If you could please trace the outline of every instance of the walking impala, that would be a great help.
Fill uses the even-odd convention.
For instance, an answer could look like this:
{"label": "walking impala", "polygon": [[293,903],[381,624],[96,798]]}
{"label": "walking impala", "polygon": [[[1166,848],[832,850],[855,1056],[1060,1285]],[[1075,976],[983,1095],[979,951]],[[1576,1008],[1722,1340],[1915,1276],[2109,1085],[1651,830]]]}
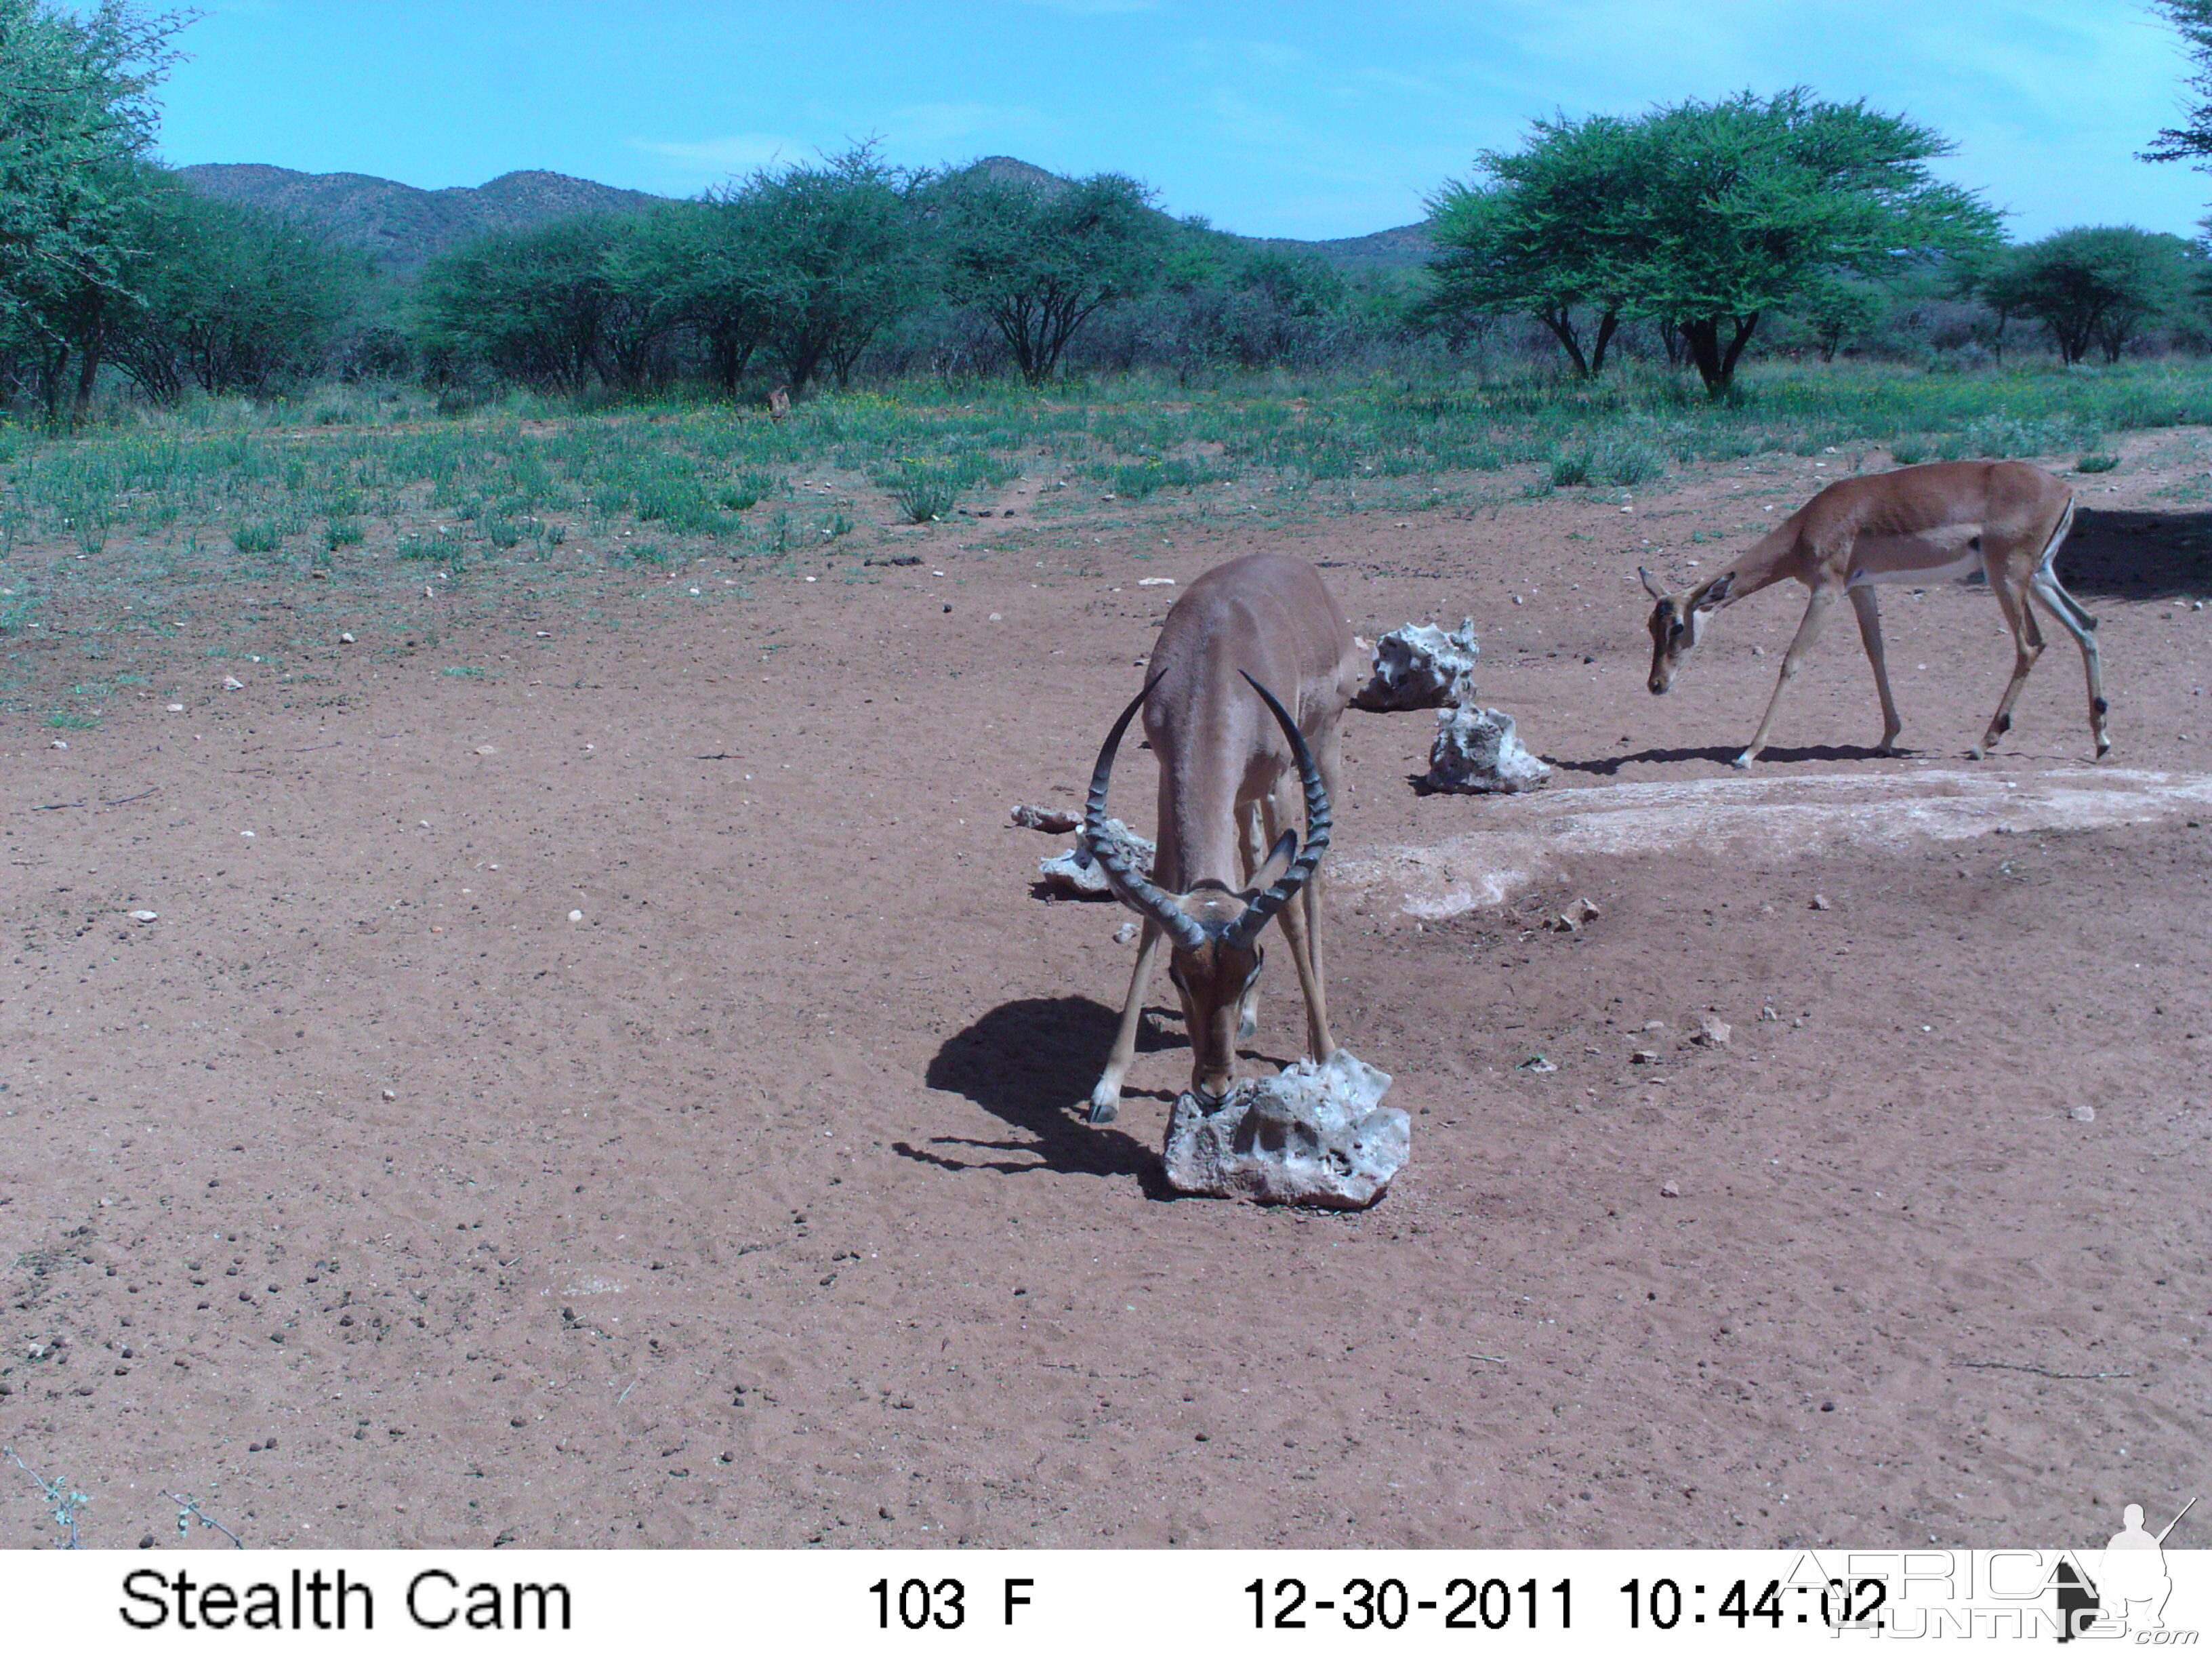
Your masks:
{"label": "walking impala", "polygon": [[[1340,720],[1364,669],[1349,624],[1314,568],[1294,558],[1261,553],[1218,567],[1198,579],[1168,614],[1152,655],[1147,685],[1121,714],[1098,755],[1086,805],[1085,837],[1119,897],[1144,917],[1144,932],[1114,1048],[1091,1099],[1090,1122],[1111,1121],[1133,1052],[1147,981],[1164,937],[1193,1049],[1192,1091],[1205,1098],[1225,1095],[1234,1073],[1236,1040],[1254,1031],[1261,929],[1279,913],[1307,1008],[1309,1050],[1317,1060],[1334,1052],[1325,1005],[1317,866],[1331,835],[1332,802],[1340,799]],[[1158,764],[1158,844],[1152,880],[1138,873],[1118,855],[1103,831],[1108,782],[1119,741],[1139,708]],[[1304,795],[1308,835],[1302,852],[1289,819],[1299,786]]]}
{"label": "walking impala", "polygon": [[1840,480],[1826,487],[1721,574],[1678,595],[1668,596],[1639,569],[1645,588],[1656,602],[1649,623],[1655,647],[1649,690],[1663,695],[1681,661],[1699,641],[1705,616],[1786,578],[1806,583],[1812,593],[1759,728],[1733,765],[1748,768],[1765,747],[1782,697],[1838,593],[1850,595],[1874,672],[1885,725],[1879,751],[1889,754],[1901,729],[1887,673],[1874,586],[1883,583],[1930,584],[1984,568],[2016,644],[2014,673],[1973,759],[1982,757],[2008,729],[2014,704],[2045,641],[2029,599],[2039,601],[2077,641],[2085,662],[2092,732],[2099,758],[2110,750],[2094,619],[2059,584],[2053,564],[2075,519],[2072,491],[2065,483],[2025,462],[1944,462]]}

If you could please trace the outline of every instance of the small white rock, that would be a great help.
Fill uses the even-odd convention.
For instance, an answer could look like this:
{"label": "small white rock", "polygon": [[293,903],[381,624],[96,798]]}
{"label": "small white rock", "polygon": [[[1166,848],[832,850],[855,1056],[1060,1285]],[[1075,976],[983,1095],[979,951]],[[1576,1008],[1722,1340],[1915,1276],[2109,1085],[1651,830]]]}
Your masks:
{"label": "small white rock", "polygon": [[1829,901],[1822,895],[1816,893],[1811,899],[1809,908],[1816,911],[1827,911],[1832,908]]}
{"label": "small white rock", "polygon": [[245,689],[242,682],[231,676],[226,676],[222,683],[222,690],[234,690]]}
{"label": "small white rock", "polygon": [[380,1094],[382,1100],[388,1102],[395,1101],[397,1097],[395,1091],[388,1087],[381,1090]]}
{"label": "small white rock", "polygon": [[572,909],[568,914],[568,921],[573,924],[581,922],[584,918],[580,909]]}
{"label": "small white rock", "polygon": [[159,920],[158,913],[147,909],[137,909],[128,913],[131,920],[142,923],[150,923]]}
{"label": "small white rock", "polygon": [[167,712],[185,712],[185,705],[179,703],[171,703],[167,706]]}
{"label": "small white rock", "polygon": [[341,633],[339,639],[341,643],[350,644],[356,642],[356,637],[354,634],[349,631]]}
{"label": "small white rock", "polygon": [[2084,1123],[2094,1121],[2096,1117],[2096,1111],[2094,1106],[2084,1104],[2073,1107],[2069,1115],[2073,1121]]}
{"label": "small white rock", "polygon": [[240,831],[241,838],[252,839],[256,837],[256,832],[249,830]]}
{"label": "small white rock", "polygon": [[65,740],[56,739],[51,743],[50,747],[54,750],[65,750],[69,749],[70,745]]}
{"label": "small white rock", "polygon": [[1138,936],[1140,931],[1139,925],[1133,920],[1124,921],[1115,931],[1113,937],[1117,944],[1127,945],[1133,942]]}
{"label": "small white rock", "polygon": [[[1176,579],[1164,577],[1147,577],[1139,579],[1137,585],[1142,586],[1172,586],[1176,585]],[[1105,499],[1114,499],[1109,496]]]}
{"label": "small white rock", "polygon": [[1678,1182],[1670,1180],[1662,1183],[1659,1190],[1661,1196],[1664,1198],[1675,1198],[1680,1196],[1680,1190]]}

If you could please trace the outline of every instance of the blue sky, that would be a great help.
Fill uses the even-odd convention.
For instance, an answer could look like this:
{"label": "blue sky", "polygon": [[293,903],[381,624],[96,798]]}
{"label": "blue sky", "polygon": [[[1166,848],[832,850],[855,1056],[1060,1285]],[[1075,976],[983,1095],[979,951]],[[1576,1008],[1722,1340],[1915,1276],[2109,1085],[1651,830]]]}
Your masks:
{"label": "blue sky", "polygon": [[2212,202],[2212,175],[2133,160],[2154,131],[2179,118],[2185,67],[2172,30],[2138,0],[1393,0],[1362,4],[1228,0],[789,0],[778,5],[665,0],[201,0],[201,15],[177,41],[188,54],[163,90],[162,155],[173,163],[259,161],[309,172],[356,171],[424,186],[478,184],[507,171],[538,167],[630,188],[683,196],[776,159],[801,159],[873,134],[893,161],[922,166],[1009,153],[1064,173],[1125,171],[1155,186],[1162,206],[1246,234],[1350,236],[1419,219],[1423,198],[1486,148],[1515,148],[1535,115],[1637,111],[1657,103],[1802,84],[1930,124],[1960,147],[1937,170],[2011,211],[2009,234],[2028,239],[2069,224],[2125,222],[2191,235]]}

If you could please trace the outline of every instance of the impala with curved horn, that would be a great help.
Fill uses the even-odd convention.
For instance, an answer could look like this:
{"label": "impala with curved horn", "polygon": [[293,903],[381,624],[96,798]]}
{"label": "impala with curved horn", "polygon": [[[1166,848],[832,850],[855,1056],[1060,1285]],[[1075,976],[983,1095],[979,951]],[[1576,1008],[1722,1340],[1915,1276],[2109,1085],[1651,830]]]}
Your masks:
{"label": "impala with curved horn", "polygon": [[[1147,684],[1115,721],[1097,757],[1086,806],[1085,838],[1118,896],[1144,919],[1144,933],[1113,1051],[1091,1098],[1090,1121],[1111,1121],[1133,1053],[1146,983],[1164,939],[1193,1048],[1192,1091],[1206,1098],[1224,1096],[1233,1077],[1237,1039],[1255,1030],[1261,930],[1279,915],[1305,999],[1310,1051],[1316,1060],[1332,1054],[1323,983],[1318,867],[1328,843],[1338,788],[1340,719],[1364,667],[1347,622],[1313,566],[1280,555],[1255,555],[1218,568],[1196,580],[1162,624]],[[1149,879],[1120,857],[1105,831],[1107,787],[1118,744],[1138,710],[1159,764],[1158,850]],[[1302,789],[1308,825],[1303,850],[1295,829],[1281,828]]]}
{"label": "impala with curved horn", "polygon": [[1973,757],[1979,760],[2008,731],[2016,699],[2045,643],[2030,599],[2039,604],[2077,643],[2085,663],[2091,731],[2097,758],[2110,749],[2095,619],[2059,584],[2054,564],[2075,520],[2073,492],[2064,482],[2029,464],[2007,461],[1937,463],[1843,479],[1826,487],[1720,574],[1679,595],[1668,595],[1641,568],[1638,574],[1655,604],[1648,625],[1655,646],[1648,689],[1661,695],[1699,639],[1707,615],[1786,578],[1805,584],[1811,596],[1758,729],[1732,765],[1748,768],[1765,747],[1783,696],[1837,596],[1848,595],[1856,613],[1885,721],[1879,752],[1892,753],[1901,726],[1887,672],[1875,587],[1884,583],[1926,586],[1983,569],[2016,645],[2014,672]]}

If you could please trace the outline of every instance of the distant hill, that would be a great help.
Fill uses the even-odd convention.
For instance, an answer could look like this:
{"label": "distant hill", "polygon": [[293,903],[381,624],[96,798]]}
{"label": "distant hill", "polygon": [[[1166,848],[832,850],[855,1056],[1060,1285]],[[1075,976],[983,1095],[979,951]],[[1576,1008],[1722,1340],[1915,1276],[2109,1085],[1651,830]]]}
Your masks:
{"label": "distant hill", "polygon": [[1425,224],[1410,224],[1352,238],[1313,241],[1268,239],[1267,246],[1311,252],[1348,272],[1409,269],[1425,265],[1434,247]]}
{"label": "distant hill", "polygon": [[[188,186],[210,197],[278,212],[317,228],[343,245],[364,248],[396,275],[409,276],[433,258],[487,232],[521,230],[587,212],[639,210],[668,199],[540,170],[508,173],[480,186],[427,190],[367,175],[349,173],[312,174],[268,165],[209,163],[180,167],[176,173]],[[1346,273],[1413,268],[1427,258],[1431,246],[1424,226],[1409,225],[1358,237],[1316,241],[1237,237],[1238,241],[1318,257]],[[971,164],[971,169],[994,179],[1049,189],[1066,182],[1044,168],[1012,157],[991,155]]]}
{"label": "distant hill", "polygon": [[311,174],[261,164],[198,164],[176,170],[187,186],[210,197],[271,210],[319,228],[341,244],[364,248],[396,273],[410,274],[431,258],[487,232],[520,230],[589,212],[638,210],[665,199],[544,171],[509,172],[481,186],[427,190],[354,173]]}

